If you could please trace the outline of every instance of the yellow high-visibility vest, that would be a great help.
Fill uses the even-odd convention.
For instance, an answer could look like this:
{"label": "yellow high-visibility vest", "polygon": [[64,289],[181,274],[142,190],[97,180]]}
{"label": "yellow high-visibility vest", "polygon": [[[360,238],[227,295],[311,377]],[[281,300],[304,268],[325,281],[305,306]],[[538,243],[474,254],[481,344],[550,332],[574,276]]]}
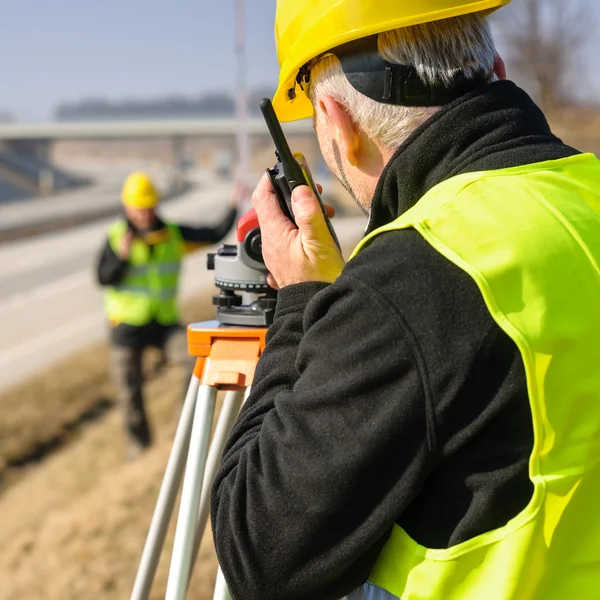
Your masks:
{"label": "yellow high-visibility vest", "polygon": [[[153,245],[151,251],[149,246],[139,239],[134,239],[128,261],[129,266],[123,280],[117,285],[108,287],[105,292],[105,311],[108,318],[114,324],[123,323],[135,326],[143,326],[154,320],[163,325],[175,325],[179,319],[179,312],[177,302],[177,295],[182,256],[184,252],[184,244],[178,225],[167,224],[165,239]],[[122,220],[109,227],[108,238],[112,249],[117,253],[127,230],[127,223]]]}
{"label": "yellow high-visibility vest", "polygon": [[477,284],[493,319],[517,344],[524,362],[534,429],[534,444],[528,470],[535,489],[529,505],[506,525],[447,549],[431,549],[421,546],[396,524],[360,596],[369,600],[587,600],[600,599],[600,161],[591,154],[496,171],[465,174],[445,181],[428,192],[415,206],[392,223],[372,233],[355,249],[355,254],[381,232],[414,228],[442,255],[469,274]]}

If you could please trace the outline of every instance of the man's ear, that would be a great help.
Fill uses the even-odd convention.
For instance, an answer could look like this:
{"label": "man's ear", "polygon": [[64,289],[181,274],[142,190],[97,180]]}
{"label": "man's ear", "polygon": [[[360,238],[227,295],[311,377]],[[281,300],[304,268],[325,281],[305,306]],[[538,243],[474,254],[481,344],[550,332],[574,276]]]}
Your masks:
{"label": "man's ear", "polygon": [[324,95],[318,99],[319,107],[325,118],[324,121],[325,126],[329,127],[329,132],[331,139],[335,139],[338,145],[341,154],[351,165],[355,166],[358,162],[358,157],[360,142],[360,138],[354,122],[341,104],[330,96]]}
{"label": "man's ear", "polygon": [[494,65],[494,72],[499,80],[507,80],[507,71],[505,63],[502,58],[498,55],[496,55]]}

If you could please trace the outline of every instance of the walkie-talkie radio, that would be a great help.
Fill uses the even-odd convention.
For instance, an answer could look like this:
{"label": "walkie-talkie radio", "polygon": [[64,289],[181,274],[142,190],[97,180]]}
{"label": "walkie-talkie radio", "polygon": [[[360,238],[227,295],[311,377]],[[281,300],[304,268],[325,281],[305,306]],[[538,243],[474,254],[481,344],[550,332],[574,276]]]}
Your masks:
{"label": "walkie-talkie radio", "polygon": [[311,174],[304,156],[300,153],[292,153],[269,98],[263,98],[260,103],[260,107],[275,145],[275,153],[278,161],[274,168],[266,170],[282,210],[289,220],[295,224],[291,199],[293,190],[300,185],[308,185],[313,191],[318,200],[329,231],[339,249],[340,243],[332,226]]}

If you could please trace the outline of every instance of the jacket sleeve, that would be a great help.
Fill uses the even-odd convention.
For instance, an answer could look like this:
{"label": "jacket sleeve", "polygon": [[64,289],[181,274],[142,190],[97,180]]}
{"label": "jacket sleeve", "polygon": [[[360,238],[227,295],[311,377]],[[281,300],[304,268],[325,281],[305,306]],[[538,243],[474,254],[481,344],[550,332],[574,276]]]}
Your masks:
{"label": "jacket sleeve", "polygon": [[265,350],[259,362],[251,394],[232,430],[212,491],[211,509],[213,532],[218,557],[234,600],[336,600],[365,582],[400,513],[420,492],[430,461],[431,416],[426,403],[427,392],[418,352],[404,319],[375,290],[362,284],[360,269],[348,268],[333,285],[303,284],[281,289],[275,320],[270,329]]}
{"label": "jacket sleeve", "polygon": [[121,282],[125,275],[128,265],[128,261],[121,259],[112,249],[108,240],[106,240],[105,244],[100,254],[97,264],[97,279],[100,285],[105,286],[115,285]]}
{"label": "jacket sleeve", "polygon": [[217,243],[225,237],[235,224],[237,216],[237,209],[232,208],[223,220],[216,227],[196,227],[181,225],[180,230],[181,234],[185,243],[186,252],[192,252],[204,246]]}

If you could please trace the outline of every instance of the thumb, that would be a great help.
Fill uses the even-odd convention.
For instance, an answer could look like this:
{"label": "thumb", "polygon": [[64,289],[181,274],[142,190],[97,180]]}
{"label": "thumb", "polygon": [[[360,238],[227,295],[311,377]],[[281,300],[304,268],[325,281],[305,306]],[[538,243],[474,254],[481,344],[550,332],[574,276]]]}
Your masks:
{"label": "thumb", "polygon": [[302,235],[321,241],[325,241],[330,237],[320,204],[315,194],[309,186],[303,185],[293,189],[292,195],[293,211],[296,223]]}

